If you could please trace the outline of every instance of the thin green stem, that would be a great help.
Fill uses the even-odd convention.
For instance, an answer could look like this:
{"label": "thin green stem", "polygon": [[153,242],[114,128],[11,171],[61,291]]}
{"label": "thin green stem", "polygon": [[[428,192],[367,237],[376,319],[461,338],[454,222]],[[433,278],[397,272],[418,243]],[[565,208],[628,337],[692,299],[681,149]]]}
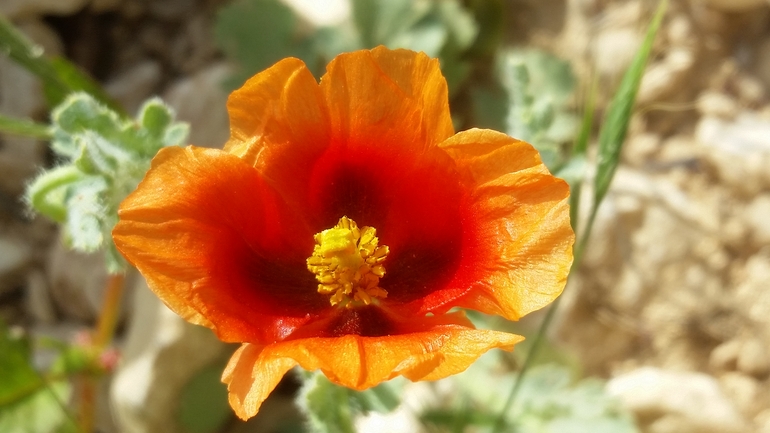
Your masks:
{"label": "thin green stem", "polygon": [[48,86],[59,94],[66,95],[70,90],[66,84],[60,79],[54,67],[43,56],[44,51],[42,47],[32,42],[6,19],[0,15],[0,50],[4,51],[9,57],[31,72],[36,75]]}
{"label": "thin green stem", "polygon": [[38,123],[25,119],[14,118],[0,115],[0,132],[29,137],[47,140],[51,138],[52,136],[49,125]]}

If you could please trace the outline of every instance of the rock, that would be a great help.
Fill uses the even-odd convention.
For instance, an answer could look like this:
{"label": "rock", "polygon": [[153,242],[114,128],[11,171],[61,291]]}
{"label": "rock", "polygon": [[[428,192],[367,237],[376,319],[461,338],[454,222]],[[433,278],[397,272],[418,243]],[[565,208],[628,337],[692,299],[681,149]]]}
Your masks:
{"label": "rock", "polygon": [[153,95],[160,82],[162,70],[159,62],[147,60],[136,65],[112,79],[105,86],[105,90],[114,98],[123,105],[129,113],[136,113],[144,102],[147,99]]}
{"label": "rock", "polygon": [[739,340],[735,339],[721,344],[712,350],[709,360],[709,366],[716,371],[735,371],[737,364],[737,360],[740,353],[742,344]]}
{"label": "rock", "polygon": [[751,112],[740,112],[733,121],[728,121],[712,116],[704,116],[700,121],[696,129],[696,137],[703,149],[704,160],[714,168],[721,181],[746,197],[753,197],[767,185],[767,163],[770,159],[770,122]]}
{"label": "rock", "polygon": [[728,372],[720,377],[719,380],[722,388],[729,397],[743,413],[755,414],[761,407],[760,385],[755,378],[736,372]]}
{"label": "rock", "polygon": [[342,23],[349,18],[351,11],[350,1],[346,0],[328,0],[324,2],[320,2],[313,0],[281,0],[286,4],[292,8],[295,12],[312,25],[317,27],[334,26]]}
{"label": "rock", "polygon": [[68,15],[73,13],[84,7],[90,0],[3,0],[0,4],[0,14],[4,15],[8,18],[13,19],[21,17],[40,15]]}
{"label": "rock", "polygon": [[192,144],[209,147],[221,147],[229,136],[229,119],[225,107],[227,95],[223,88],[222,83],[231,74],[231,68],[222,62],[213,65],[191,77],[183,79],[173,84],[163,96],[164,100],[176,110],[178,120],[189,122],[191,127],[189,141]]}
{"label": "rock", "polygon": [[766,7],[768,1],[764,0],[706,0],[706,3],[713,8],[723,12],[727,12],[731,13],[738,12],[746,12]]}
{"label": "rock", "polygon": [[737,360],[737,369],[742,372],[748,375],[760,378],[767,376],[770,371],[770,355],[766,343],[755,337],[749,339],[742,344]]}
{"label": "rock", "polygon": [[738,105],[736,101],[728,95],[723,93],[711,91],[707,91],[700,95],[697,101],[697,109],[701,114],[709,116],[714,116],[727,119],[734,117],[738,111]]}
{"label": "rock", "polygon": [[767,323],[767,318],[770,317],[770,290],[766,290],[770,285],[770,251],[761,249],[760,253],[752,255],[746,262],[742,272],[743,276],[739,279],[734,291],[736,303],[740,306],[747,318],[759,324],[764,324],[764,331],[770,333],[770,323]]}
{"label": "rock", "polygon": [[41,270],[35,269],[27,274],[26,289],[26,293],[27,311],[36,323],[45,324],[53,324],[56,320],[56,314],[53,302],[50,295],[45,275]]}
{"label": "rock", "polygon": [[660,146],[661,140],[657,134],[649,133],[644,133],[630,137],[623,149],[623,160],[634,167],[641,167],[646,164],[652,155],[657,151]]}
{"label": "rock", "polygon": [[770,245],[770,194],[762,194],[755,198],[745,210],[743,217],[747,228],[750,234],[749,238],[751,243],[758,248],[763,246]]}
{"label": "rock", "polygon": [[101,306],[101,302],[107,279],[107,274],[102,253],[86,254],[67,249],[60,241],[55,241],[51,247],[48,254],[46,271],[51,294],[58,309],[67,318],[88,322],[95,321]]}
{"label": "rock", "polygon": [[6,235],[0,235],[0,294],[16,288],[24,281],[24,271],[32,259],[32,251],[30,246],[22,240],[17,238]]}
{"label": "rock", "polygon": [[[652,420],[653,427],[656,420],[665,425],[655,427],[655,432],[729,433],[746,431],[747,423],[736,411],[722,392],[716,380],[709,376],[701,373],[667,371],[652,367],[644,367],[611,379],[606,385],[607,391],[616,397],[640,419]],[[677,430],[670,430],[671,425],[676,425]]]}
{"label": "rock", "polygon": [[695,54],[691,49],[685,48],[671,48],[664,59],[651,65],[645,73],[641,82],[637,99],[637,103],[649,103],[666,99],[676,92],[681,90],[680,86],[686,81],[695,62]]}
{"label": "rock", "polygon": [[757,427],[757,433],[770,433],[770,408],[767,408],[758,414],[754,419],[755,424]]}
{"label": "rock", "polygon": [[632,61],[633,57],[641,43],[642,37],[637,29],[632,27],[632,28],[609,29],[602,32],[598,35],[593,47],[593,53],[597,72],[609,77],[617,77],[625,71]]}
{"label": "rock", "polygon": [[110,396],[119,430],[127,433],[182,432],[181,427],[177,425],[177,407],[183,387],[203,368],[222,358],[230,348],[218,340],[209,329],[187,323],[164,305],[146,286],[145,280],[139,279],[133,294],[133,315],[128,328],[122,359],[113,380]]}

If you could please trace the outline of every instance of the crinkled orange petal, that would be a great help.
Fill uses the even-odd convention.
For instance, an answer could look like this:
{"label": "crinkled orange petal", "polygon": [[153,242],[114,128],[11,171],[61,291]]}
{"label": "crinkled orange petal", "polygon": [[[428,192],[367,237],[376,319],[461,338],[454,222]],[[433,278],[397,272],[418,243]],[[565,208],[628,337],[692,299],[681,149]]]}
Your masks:
{"label": "crinkled orange petal", "polygon": [[189,321],[213,328],[221,339],[228,341],[268,343],[284,337],[331,306],[315,292],[316,281],[305,265],[306,252],[312,250],[312,234],[297,215],[287,208],[254,168],[235,156],[220,150],[191,147],[185,148],[172,147],[161,150],[153,160],[152,166],[138,188],[124,200],[119,209],[120,220],[114,228],[113,238],[118,249],[146,278],[151,289],[173,310]]}
{"label": "crinkled orange petal", "polygon": [[[246,81],[242,87],[232,92],[227,101],[227,109],[229,114],[231,136],[223,149],[240,157],[250,164],[254,165],[258,155],[266,144],[276,146],[271,152],[286,151],[298,151],[300,146],[323,148],[328,142],[328,116],[321,91],[315,79],[302,61],[295,58],[286,58]],[[290,150],[283,146],[291,146]]]}
{"label": "crinkled orange petal", "polygon": [[456,161],[460,175],[471,191],[468,203],[462,206],[475,222],[474,245],[466,245],[467,256],[473,258],[460,264],[453,286],[470,288],[464,296],[451,304],[505,317],[513,321],[552,302],[562,291],[571,266],[574,234],[570,225],[568,203],[569,187],[563,180],[553,177],[542,163],[536,150],[529,144],[495,131],[475,129],[459,133],[439,145]]}
{"label": "crinkled orange petal", "polygon": [[332,382],[357,390],[364,390],[400,375],[412,380],[437,380],[463,371],[482,354],[493,348],[510,349],[524,337],[497,331],[478,330],[465,326],[453,324],[444,324],[423,332],[380,337],[365,337],[350,335],[334,338],[310,338],[280,342],[261,348],[255,345],[244,344],[231,359],[222,377],[223,382],[228,384],[230,404],[240,418],[246,419],[255,415],[262,403],[287,371],[297,364],[307,370],[321,370]]}
{"label": "crinkled orange petal", "polygon": [[362,146],[386,147],[395,152],[414,153],[435,145],[451,135],[453,130],[449,112],[446,82],[440,72],[438,60],[430,58],[424,54],[403,50],[392,51],[382,47],[375,49],[342,54],[330,62],[320,84],[330,112],[332,142],[344,148]]}
{"label": "crinkled orange petal", "polygon": [[329,145],[329,117],[324,98],[317,81],[301,60],[293,58],[287,58],[249,79],[242,87],[230,94],[227,105],[230,121],[231,136],[223,149],[238,156],[261,172],[266,181],[300,212],[306,211],[302,207],[308,184],[308,169]]}

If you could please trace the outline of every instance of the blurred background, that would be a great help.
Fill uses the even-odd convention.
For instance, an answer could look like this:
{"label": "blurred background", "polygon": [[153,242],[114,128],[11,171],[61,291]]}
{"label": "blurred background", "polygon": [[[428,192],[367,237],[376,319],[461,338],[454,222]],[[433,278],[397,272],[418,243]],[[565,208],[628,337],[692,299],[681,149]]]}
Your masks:
{"label": "blurred background", "polygon": [[[671,0],[643,79],[617,175],[601,208],[581,268],[572,278],[516,409],[528,432],[770,433],[770,76],[770,2],[766,0]],[[478,127],[494,128],[534,143],[553,172],[566,177],[575,167],[569,155],[590,95],[595,95],[595,127],[641,43],[658,1],[641,0],[0,0],[0,12],[51,55],[63,55],[96,78],[132,115],[149,96],[160,95],[191,128],[190,144],[220,148],[228,136],[226,95],[248,77],[286,56],[301,57],[319,78],[327,62],[337,53],[381,45],[417,49],[439,58],[450,89],[451,108],[457,130]],[[219,342],[209,330],[189,325],[165,308],[137,275],[129,275],[115,346],[121,355],[112,375],[100,384],[96,425],[99,432],[303,432],[303,420],[292,404],[299,382],[289,374],[256,417],[245,424],[232,416],[219,377],[233,347]],[[56,162],[45,141],[0,134],[0,318],[16,333],[71,342],[97,322],[106,278],[102,256],[77,254],[62,246],[53,222],[30,213],[20,197],[33,176]],[[527,347],[525,343],[513,356],[486,358],[456,380],[427,384],[397,384],[404,403],[388,415],[372,413],[357,420],[361,432],[488,431],[490,407],[501,408]],[[49,110],[39,80],[4,56],[0,56],[0,114],[47,121]],[[19,426],[17,431],[43,431],[20,420],[60,410],[41,406],[44,412],[13,412],[0,401],[0,426]],[[542,319],[541,311],[514,325],[475,316],[479,324],[532,335]],[[33,361],[41,366],[51,363],[51,351],[35,349]]]}

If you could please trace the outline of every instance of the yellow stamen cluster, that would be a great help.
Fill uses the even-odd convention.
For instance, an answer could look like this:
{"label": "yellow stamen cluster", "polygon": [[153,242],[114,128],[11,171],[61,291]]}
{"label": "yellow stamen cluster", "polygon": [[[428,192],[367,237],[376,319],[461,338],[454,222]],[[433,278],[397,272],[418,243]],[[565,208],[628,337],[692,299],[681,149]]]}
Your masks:
{"label": "yellow stamen cluster", "polygon": [[350,308],[356,305],[370,305],[373,298],[386,298],[387,292],[378,286],[380,278],[384,276],[385,270],[382,264],[389,252],[388,246],[379,246],[375,228],[369,227],[359,228],[353,220],[343,216],[335,227],[317,233],[314,237],[316,243],[312,256],[307,259],[307,268],[315,274],[318,282],[318,293],[331,295],[330,302],[333,306],[338,305]]}

